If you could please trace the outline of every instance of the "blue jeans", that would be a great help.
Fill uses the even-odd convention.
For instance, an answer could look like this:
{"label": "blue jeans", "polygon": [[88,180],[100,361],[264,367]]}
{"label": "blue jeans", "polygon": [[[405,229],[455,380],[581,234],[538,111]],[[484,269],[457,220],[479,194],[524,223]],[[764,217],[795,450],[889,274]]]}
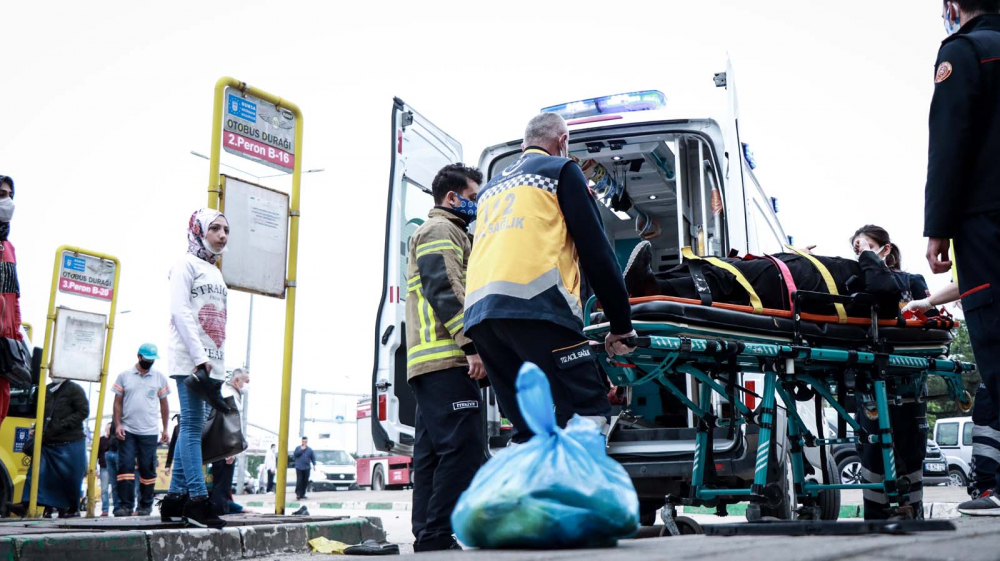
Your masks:
{"label": "blue jeans", "polygon": [[189,390],[181,379],[177,379],[176,387],[181,409],[180,428],[176,444],[169,494],[188,494],[191,498],[208,496],[202,468],[202,433],[207,414],[208,405],[204,400]]}
{"label": "blue jeans", "polygon": [[[157,435],[138,435],[126,432],[126,440],[120,442],[119,459],[118,491],[122,502],[126,504],[130,510],[136,503],[137,488],[139,491],[138,505],[140,509],[151,509],[153,504],[154,487],[156,480],[155,464],[158,439]],[[125,476],[121,473],[126,466],[133,473]],[[139,469],[134,469],[137,464]],[[138,472],[138,478],[134,475]]]}
{"label": "blue jeans", "polygon": [[[111,501],[109,501],[109,495],[113,502],[114,509],[118,509],[120,505],[120,500],[117,489],[117,478],[118,452],[109,450],[105,454],[106,466],[102,471],[101,482],[102,488],[101,492],[102,500],[102,513],[108,513],[111,506]],[[110,494],[108,489],[110,485]],[[117,438],[113,435],[112,438]]]}

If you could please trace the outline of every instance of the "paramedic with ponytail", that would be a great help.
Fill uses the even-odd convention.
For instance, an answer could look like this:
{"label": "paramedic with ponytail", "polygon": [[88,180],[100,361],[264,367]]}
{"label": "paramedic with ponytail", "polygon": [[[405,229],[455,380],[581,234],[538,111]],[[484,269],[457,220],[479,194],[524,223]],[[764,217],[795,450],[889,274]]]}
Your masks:
{"label": "paramedic with ponytail", "polygon": [[226,376],[224,346],[226,334],[227,288],[216,262],[228,243],[229,227],[227,219],[216,210],[204,208],[192,214],[188,226],[188,252],[172,268],[169,275],[171,303],[171,339],[169,349],[169,373],[175,379],[181,410],[179,438],[175,448],[175,455],[169,492],[160,505],[161,519],[165,522],[183,521],[186,526],[216,528],[225,527],[225,521],[218,517],[210,503],[202,469],[202,431],[210,404],[215,407],[221,399],[220,388]]}
{"label": "paramedic with ponytail", "polygon": [[[995,327],[1000,318],[1000,262],[995,251],[1000,242],[1000,162],[996,156],[1000,148],[1000,0],[948,0],[943,3],[943,19],[949,36],[941,43],[934,73],[934,90],[929,119],[929,152],[924,215],[924,236],[928,238],[927,258],[932,271],[942,274],[952,266],[949,256],[949,238],[954,244],[955,257],[959,263],[958,280],[965,319],[982,382],[973,407],[973,441],[990,446],[995,453],[1000,437],[1000,416],[994,404],[1000,403],[1000,330]],[[959,504],[958,511],[968,515],[1000,516],[1000,500],[995,487],[984,491],[978,498]],[[993,474],[976,473],[976,479],[992,474],[994,487],[1000,463],[992,463]]]}
{"label": "paramedic with ponytail", "polygon": [[[897,477],[909,480],[909,499],[914,519],[923,519],[923,470],[929,426],[926,417],[926,402],[921,400],[889,406],[890,421],[892,428]],[[890,239],[888,232],[881,227],[868,224],[858,229],[850,240],[853,250],[857,256],[866,251],[873,252],[884,261],[899,286],[901,296],[900,305],[910,302],[915,291],[922,297],[927,295],[926,283],[921,275],[908,273],[901,269],[901,254],[898,247]],[[881,444],[864,441],[857,445],[861,462],[861,475],[864,483],[880,483],[884,481],[884,469]],[[883,489],[863,489],[864,516],[866,520],[885,520],[896,514],[890,507],[890,501]],[[855,399],[856,403],[855,418],[868,435],[879,434],[877,415],[885,413],[876,409],[871,399],[858,394]]]}
{"label": "paramedic with ponytail", "polygon": [[[0,310],[0,336],[21,341],[21,317],[19,303],[19,288],[14,247],[8,240],[10,224],[14,211],[14,182],[11,177],[0,175],[0,299],[2,303]],[[10,382],[6,379],[0,376],[0,425],[6,417],[10,400]]]}
{"label": "paramedic with ponytail", "polygon": [[580,166],[569,159],[569,131],[561,115],[543,113],[531,119],[526,128],[521,156],[505,169],[499,171],[479,193],[474,245],[469,263],[465,303],[465,328],[480,354],[502,410],[516,429],[511,441],[522,444],[533,435],[520,414],[514,384],[521,364],[529,360],[545,371],[551,385],[559,426],[564,426],[576,413],[602,425],[607,422],[611,409],[604,380],[596,364],[596,356],[583,332],[583,303],[580,296],[581,273],[585,274],[611,324],[605,344],[611,356],[633,351],[622,341],[633,335],[630,306],[618,262],[605,234],[597,207]]}

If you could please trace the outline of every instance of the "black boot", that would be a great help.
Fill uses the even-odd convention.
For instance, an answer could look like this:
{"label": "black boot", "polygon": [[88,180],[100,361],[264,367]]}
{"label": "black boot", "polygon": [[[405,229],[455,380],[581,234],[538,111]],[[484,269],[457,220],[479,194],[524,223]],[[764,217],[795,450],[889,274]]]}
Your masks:
{"label": "black boot", "polygon": [[226,521],[220,518],[216,513],[212,505],[207,496],[189,499],[183,508],[183,519],[186,527],[191,527],[220,529],[226,526]]}
{"label": "black boot", "polygon": [[624,271],[624,279],[627,291],[631,297],[639,297],[653,295],[649,293],[650,284],[655,285],[655,278],[652,269],[652,260],[653,256],[651,243],[647,241],[641,241],[633,250]]}
{"label": "black boot", "polygon": [[188,494],[168,493],[164,498],[160,500],[158,504],[161,517],[161,522],[166,523],[174,523],[183,521],[183,509],[188,500]]}
{"label": "black boot", "polygon": [[230,411],[230,407],[226,403],[221,395],[221,391],[222,381],[212,379],[204,368],[198,368],[195,372],[184,380],[184,383],[188,389],[203,399],[210,405],[221,412],[226,413]]}

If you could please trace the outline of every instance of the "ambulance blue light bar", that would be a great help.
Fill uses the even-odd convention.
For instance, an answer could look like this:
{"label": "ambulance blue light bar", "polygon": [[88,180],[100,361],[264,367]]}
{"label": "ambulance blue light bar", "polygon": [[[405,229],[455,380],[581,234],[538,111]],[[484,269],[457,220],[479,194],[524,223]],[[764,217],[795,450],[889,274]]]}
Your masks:
{"label": "ambulance blue light bar", "polygon": [[662,92],[654,90],[618,94],[582,100],[543,108],[541,112],[555,113],[567,120],[589,117],[599,115],[661,109],[666,105],[666,97]]}

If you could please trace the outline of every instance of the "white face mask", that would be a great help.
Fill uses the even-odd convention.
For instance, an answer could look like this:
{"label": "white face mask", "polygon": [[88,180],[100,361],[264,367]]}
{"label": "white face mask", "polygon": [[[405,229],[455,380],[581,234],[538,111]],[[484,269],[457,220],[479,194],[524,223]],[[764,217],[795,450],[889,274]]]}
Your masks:
{"label": "white face mask", "polygon": [[0,199],[0,222],[10,222],[13,216],[14,212],[14,204],[12,199],[8,197],[9,198]]}
{"label": "white face mask", "polygon": [[943,16],[944,24],[948,37],[958,32],[961,26],[957,15],[953,21],[950,14],[950,9],[955,5],[951,3],[947,3],[945,6],[945,10]]}

